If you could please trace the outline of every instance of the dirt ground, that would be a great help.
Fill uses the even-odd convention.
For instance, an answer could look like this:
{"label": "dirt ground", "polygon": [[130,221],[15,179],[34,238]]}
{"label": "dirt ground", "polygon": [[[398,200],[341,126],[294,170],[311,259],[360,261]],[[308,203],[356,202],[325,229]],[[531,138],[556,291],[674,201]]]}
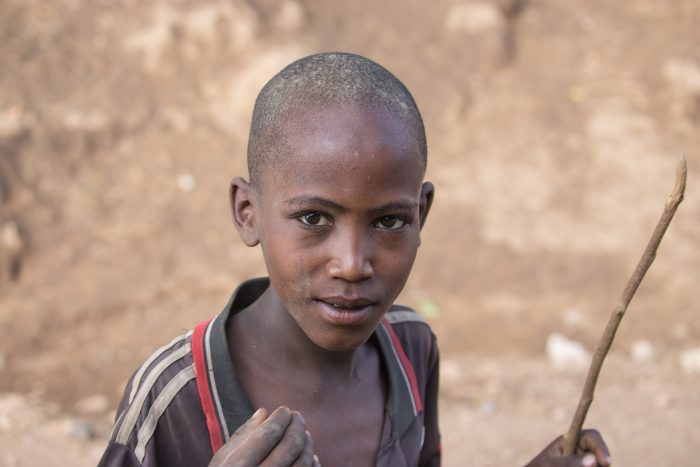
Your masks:
{"label": "dirt ground", "polygon": [[0,466],[95,466],[111,429],[111,419],[125,383],[140,361],[172,336],[219,311],[238,281],[265,273],[258,250],[243,247],[228,220],[227,185],[232,176],[245,173],[245,145],[253,98],[263,83],[284,65],[303,55],[327,49],[363,53],[390,68],[411,88],[426,120],[429,149],[428,177],[438,189],[417,262],[401,301],[415,307],[431,321],[442,350],[441,422],[446,466],[521,466],[569,425],[585,373],[585,352],[560,366],[546,342],[556,333],[592,350],[672,188],[677,154],[686,153],[689,166],[688,191],[649,273],[633,301],[602,374],[588,423],[605,433],[617,465],[695,466],[700,440],[700,318],[695,289],[700,273],[700,199],[695,172],[700,163],[700,7],[698,0],[563,1],[547,0],[353,1],[288,0],[172,1],[6,0],[0,3],[0,432]]}

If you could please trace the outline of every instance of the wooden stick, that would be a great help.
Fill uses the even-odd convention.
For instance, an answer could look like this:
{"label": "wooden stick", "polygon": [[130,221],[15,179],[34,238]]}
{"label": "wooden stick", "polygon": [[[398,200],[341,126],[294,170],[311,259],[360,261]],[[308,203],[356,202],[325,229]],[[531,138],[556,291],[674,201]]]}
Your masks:
{"label": "wooden stick", "polygon": [[675,213],[678,206],[683,199],[686,184],[687,168],[685,157],[681,154],[676,172],[675,186],[671,195],[666,202],[661,216],[641,258],[627,284],[617,305],[614,309],[601,338],[594,351],[591,364],[585,382],[578,406],[565,437],[564,455],[570,455],[574,453],[579,442],[580,432],[589,408],[593,400],[593,396],[598,377],[604,360],[610,348],[619,325],[626,311],[629,304],[649,267],[655,258],[657,249]]}

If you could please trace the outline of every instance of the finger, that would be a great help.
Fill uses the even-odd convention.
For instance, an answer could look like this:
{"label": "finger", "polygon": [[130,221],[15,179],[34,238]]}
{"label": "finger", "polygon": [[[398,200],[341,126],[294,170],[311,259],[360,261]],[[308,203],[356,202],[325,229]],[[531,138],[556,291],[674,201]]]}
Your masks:
{"label": "finger", "polygon": [[265,458],[261,465],[265,467],[280,466],[286,467],[291,466],[303,451],[306,443],[306,437],[305,420],[299,412],[291,412],[291,420],[283,435]]}
{"label": "finger", "polygon": [[305,444],[302,452],[295,461],[292,465],[292,467],[315,467],[315,459],[317,459],[314,453],[314,444],[310,434],[307,430],[305,433]]}
{"label": "finger", "polygon": [[590,430],[583,430],[582,434],[579,441],[578,449],[583,452],[589,452],[593,454],[598,465],[606,467],[611,465],[611,459],[609,451],[606,444],[598,431],[588,429]]}
{"label": "finger", "polygon": [[252,431],[254,430],[267,419],[268,415],[267,409],[259,408],[253,415],[253,416],[237,429],[229,439],[216,453],[211,462],[215,465],[219,465],[218,463],[223,461],[239,448],[241,444]]}
{"label": "finger", "polygon": [[597,462],[595,456],[590,453],[582,457],[578,457],[573,455],[558,458],[552,465],[561,465],[567,467],[597,467]]}
{"label": "finger", "polygon": [[282,406],[273,411],[268,418],[253,430],[247,436],[231,456],[231,466],[242,466],[259,465],[277,445],[283,437],[292,419],[291,411],[286,407]]}
{"label": "finger", "polygon": [[562,456],[564,451],[565,442],[564,441],[564,436],[560,435],[555,439],[545,448],[544,452],[550,455],[555,456]]}
{"label": "finger", "polygon": [[314,458],[314,462],[313,466],[316,467],[322,467],[319,459],[317,455],[315,454],[314,453],[313,460]]}
{"label": "finger", "polygon": [[574,455],[569,456],[550,458],[550,463],[546,465],[554,466],[571,467],[595,467],[595,462],[593,465],[585,464],[583,461],[583,459]]}

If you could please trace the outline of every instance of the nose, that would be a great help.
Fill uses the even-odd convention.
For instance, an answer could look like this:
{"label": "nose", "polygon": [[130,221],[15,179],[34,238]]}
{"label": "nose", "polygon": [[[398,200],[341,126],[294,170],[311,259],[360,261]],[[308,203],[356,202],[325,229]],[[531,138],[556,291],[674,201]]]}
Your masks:
{"label": "nose", "polygon": [[330,277],[344,280],[350,282],[359,282],[373,277],[373,268],[371,258],[371,247],[367,232],[345,231],[347,232],[337,232],[335,241],[330,244],[330,256],[327,266],[327,272]]}

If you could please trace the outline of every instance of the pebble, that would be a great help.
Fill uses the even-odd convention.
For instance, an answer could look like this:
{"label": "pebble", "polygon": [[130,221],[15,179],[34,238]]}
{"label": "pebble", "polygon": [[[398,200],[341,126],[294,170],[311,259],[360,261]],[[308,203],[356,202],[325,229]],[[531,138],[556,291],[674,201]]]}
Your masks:
{"label": "pebble", "polygon": [[180,173],[177,178],[177,186],[182,192],[187,193],[193,191],[196,185],[194,177],[189,173]]}
{"label": "pebble", "polygon": [[585,321],[584,316],[579,309],[571,307],[573,308],[568,308],[563,311],[563,318],[564,322],[568,325],[575,326],[580,326]]}
{"label": "pebble", "polygon": [[80,400],[76,404],[76,410],[83,415],[97,415],[105,413],[109,408],[109,401],[107,397],[101,394],[97,394]]}
{"label": "pebble", "polygon": [[591,355],[582,344],[556,333],[548,335],[546,346],[546,351],[550,362],[557,368],[584,367],[590,363]]}
{"label": "pebble", "polygon": [[696,347],[682,352],[679,358],[680,365],[683,370],[686,374],[700,374],[700,347]]}
{"label": "pebble", "polygon": [[12,221],[7,221],[2,227],[0,231],[0,246],[12,255],[21,254],[25,247],[25,243],[22,237],[20,229],[16,222]]}
{"label": "pebble", "polygon": [[473,34],[496,29],[500,29],[503,25],[503,17],[496,5],[490,2],[458,2],[450,7],[446,17],[445,26],[446,30],[450,32],[465,32]]}
{"label": "pebble", "polygon": [[462,377],[464,372],[462,366],[456,360],[446,359],[440,363],[440,377],[443,381],[448,382],[454,382],[459,381]]}
{"label": "pebble", "polygon": [[653,359],[656,353],[654,347],[648,340],[641,339],[637,340],[631,345],[630,352],[632,359],[638,362],[648,362]]}
{"label": "pebble", "polygon": [[92,425],[86,421],[82,420],[74,420],[69,423],[67,429],[67,434],[73,438],[82,441],[88,441],[94,438],[95,434]]}
{"label": "pebble", "polygon": [[480,406],[479,410],[482,414],[487,415],[491,415],[495,413],[497,409],[496,403],[494,401],[488,400],[483,402]]}

